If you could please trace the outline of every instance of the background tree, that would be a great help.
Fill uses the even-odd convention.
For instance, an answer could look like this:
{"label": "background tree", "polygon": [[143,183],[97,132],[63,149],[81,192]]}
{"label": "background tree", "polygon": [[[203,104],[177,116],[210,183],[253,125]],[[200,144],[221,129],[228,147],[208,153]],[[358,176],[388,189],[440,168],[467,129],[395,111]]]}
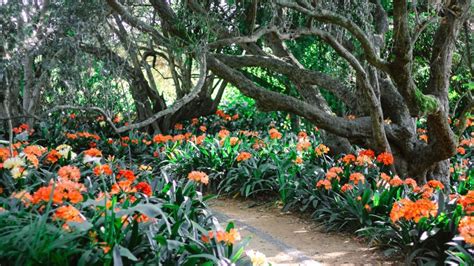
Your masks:
{"label": "background tree", "polygon": [[[178,1],[150,0],[150,12],[160,17],[161,27],[155,28],[129,13],[128,8],[116,0],[107,0],[108,4],[131,26],[160,39],[164,33],[189,44],[198,40],[208,42],[207,63],[212,72],[237,87],[244,94],[255,99],[259,107],[266,111],[283,110],[302,116],[326,131],[379,152],[390,151],[396,156],[396,171],[403,176],[408,175],[419,179],[446,178],[449,170],[447,159],[455,153],[457,138],[449,123],[449,89],[453,56],[460,29],[469,17],[471,1],[466,0],[434,2],[428,1],[411,2],[398,0],[390,1],[256,1]],[[350,71],[341,75],[333,75],[305,66],[293,52],[290,44],[301,40],[319,42],[331,48],[338,59],[333,61],[347,65]],[[288,84],[283,85],[295,94],[280,92],[261,84],[251,69],[264,69],[279,76],[284,76]],[[321,91],[328,91],[347,107],[348,113],[356,115],[352,120],[333,114]],[[186,25],[196,21],[195,17],[201,17],[202,25],[211,25],[209,37],[196,34],[196,27]],[[424,142],[417,137],[417,120],[422,118],[427,120],[428,142]],[[422,34],[425,41],[424,58],[430,60],[423,62],[413,54]],[[417,74],[422,67],[427,74],[417,80]],[[189,12],[193,16],[181,16]],[[431,35],[427,37],[428,28]]]}

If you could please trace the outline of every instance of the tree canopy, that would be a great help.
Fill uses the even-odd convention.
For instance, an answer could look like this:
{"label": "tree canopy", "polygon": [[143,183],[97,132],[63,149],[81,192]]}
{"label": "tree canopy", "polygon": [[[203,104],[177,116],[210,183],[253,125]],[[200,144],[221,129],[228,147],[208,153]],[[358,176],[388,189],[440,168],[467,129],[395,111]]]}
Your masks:
{"label": "tree canopy", "polygon": [[[70,108],[83,108],[102,113],[111,123],[113,110],[126,106],[132,123],[114,130],[120,133],[137,127],[164,133],[177,122],[215,112],[226,86],[235,86],[245,95],[254,99],[261,111],[283,111],[297,115],[323,129],[333,150],[345,152],[352,143],[379,151],[390,151],[397,157],[394,172],[423,179],[445,177],[448,170],[447,159],[455,153],[458,139],[473,109],[472,82],[473,67],[471,49],[472,35],[471,0],[434,1],[374,0],[354,1],[258,0],[224,1],[139,0],[129,1],[112,0],[72,1],[59,0],[27,1],[2,1],[2,30],[6,37],[2,46],[2,83],[4,88],[2,118],[24,118],[31,122],[52,111]],[[428,142],[417,138],[418,120],[426,120]]]}

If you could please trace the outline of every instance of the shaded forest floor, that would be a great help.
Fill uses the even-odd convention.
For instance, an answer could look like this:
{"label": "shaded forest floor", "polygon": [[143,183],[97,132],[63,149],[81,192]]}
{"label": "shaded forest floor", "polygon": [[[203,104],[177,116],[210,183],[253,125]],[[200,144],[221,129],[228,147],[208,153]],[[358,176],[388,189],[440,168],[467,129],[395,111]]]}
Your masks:
{"label": "shaded forest floor", "polygon": [[291,213],[284,213],[272,203],[258,204],[253,201],[244,201],[224,198],[220,198],[211,201],[210,205],[212,210],[216,215],[221,223],[225,224],[229,221],[234,221],[243,237],[251,236],[251,240],[248,249],[257,250],[265,254],[273,265],[361,265],[365,264],[380,265],[392,265],[397,263],[386,260],[379,251],[369,248],[366,243],[357,240],[352,235],[325,232],[315,223],[308,219],[302,219]]}

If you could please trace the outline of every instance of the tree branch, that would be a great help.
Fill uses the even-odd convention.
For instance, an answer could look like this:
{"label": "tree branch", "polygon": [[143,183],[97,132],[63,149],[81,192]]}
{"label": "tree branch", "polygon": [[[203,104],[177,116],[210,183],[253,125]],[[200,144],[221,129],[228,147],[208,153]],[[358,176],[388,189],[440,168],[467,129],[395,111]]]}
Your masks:
{"label": "tree branch", "polygon": [[388,68],[388,64],[377,55],[375,50],[370,40],[363,30],[359,26],[349,19],[345,17],[327,10],[319,8],[315,8],[311,10],[300,5],[293,1],[285,0],[277,0],[277,4],[285,7],[294,9],[302,13],[312,17],[319,21],[323,22],[337,25],[344,28],[350,32],[360,43],[363,49],[368,62],[381,70],[386,71]]}

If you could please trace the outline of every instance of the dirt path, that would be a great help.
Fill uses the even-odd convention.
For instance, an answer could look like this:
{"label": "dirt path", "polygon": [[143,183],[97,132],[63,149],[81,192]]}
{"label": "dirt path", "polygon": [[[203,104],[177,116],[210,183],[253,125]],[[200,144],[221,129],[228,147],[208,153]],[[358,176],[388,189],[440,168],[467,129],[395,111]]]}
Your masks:
{"label": "dirt path", "polygon": [[367,264],[376,265],[387,264],[376,251],[369,249],[366,244],[356,242],[353,237],[345,235],[328,233],[318,230],[314,222],[298,218],[294,215],[282,213],[276,207],[265,205],[249,208],[254,202],[225,199],[216,199],[209,204],[221,223],[233,220],[243,236],[252,236],[249,248],[263,252],[273,265],[360,265]]}

